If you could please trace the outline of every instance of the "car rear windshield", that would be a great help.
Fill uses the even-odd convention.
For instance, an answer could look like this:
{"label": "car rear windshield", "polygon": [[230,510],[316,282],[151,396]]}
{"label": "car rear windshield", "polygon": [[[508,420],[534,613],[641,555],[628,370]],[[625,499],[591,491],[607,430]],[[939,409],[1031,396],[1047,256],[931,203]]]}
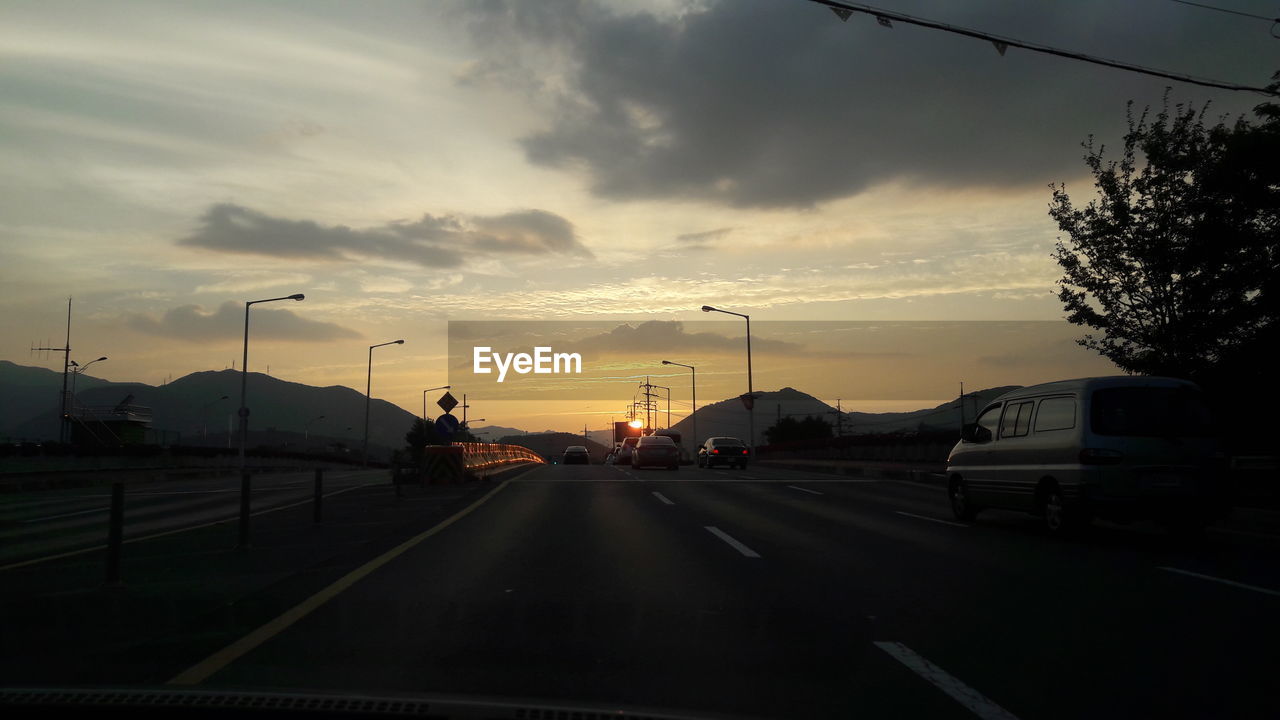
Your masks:
{"label": "car rear windshield", "polygon": [[1199,392],[1189,387],[1126,387],[1096,390],[1092,397],[1091,422],[1093,431],[1097,434],[1119,436],[1203,437],[1214,434],[1215,426],[1209,410]]}
{"label": "car rear windshield", "polygon": [[725,440],[716,440],[712,443],[714,447],[745,447],[744,443],[738,440],[727,439]]}
{"label": "car rear windshield", "polygon": [[663,436],[650,436],[648,437],[642,438],[638,444],[646,446],[663,445],[674,445],[674,442],[671,438]]}

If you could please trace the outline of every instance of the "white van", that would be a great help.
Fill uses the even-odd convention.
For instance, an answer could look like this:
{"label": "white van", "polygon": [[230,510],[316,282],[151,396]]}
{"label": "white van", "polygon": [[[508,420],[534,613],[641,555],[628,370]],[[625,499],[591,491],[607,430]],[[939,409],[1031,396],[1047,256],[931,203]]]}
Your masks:
{"label": "white van", "polygon": [[1140,517],[1154,518],[1177,530],[1195,532],[1227,509],[1227,479],[1214,425],[1198,387],[1190,382],[1166,377],[1116,376],[1061,381],[1018,389],[1004,394],[985,407],[974,422],[965,426],[947,461],[948,491],[955,518],[971,521],[982,508],[1021,509],[1041,516],[1049,532],[1061,535],[1098,516],[1123,522]]}

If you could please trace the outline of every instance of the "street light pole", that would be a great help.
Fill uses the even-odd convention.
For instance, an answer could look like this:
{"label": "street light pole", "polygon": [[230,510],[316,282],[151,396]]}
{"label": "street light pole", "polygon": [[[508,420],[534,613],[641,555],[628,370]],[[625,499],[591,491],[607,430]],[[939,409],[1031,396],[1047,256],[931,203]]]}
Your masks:
{"label": "street light pole", "polygon": [[443,389],[447,390],[452,387],[449,385],[425,389],[423,392],[423,413],[422,417],[424,424],[428,422],[427,415],[427,402],[426,393],[435,390]]}
{"label": "street light pole", "polygon": [[697,409],[696,402],[696,370],[695,366],[663,360],[661,364],[685,367],[691,370],[691,377],[692,401],[693,409],[691,414],[692,424],[693,445],[697,446],[697,436],[696,413]]}
{"label": "street light pole", "polygon": [[370,404],[371,382],[372,352],[374,348],[380,347],[393,344],[403,344],[405,340],[401,339],[395,341],[391,341],[375,345],[369,346],[368,365],[366,392],[366,404],[364,424],[364,436],[362,458],[362,467],[367,468],[368,450],[368,433]]}
{"label": "street light pole", "polygon": [[750,315],[720,309],[705,305],[701,308],[703,312],[718,312],[737,316],[746,319],[748,367],[748,395],[750,404],[748,408],[749,416],[750,439],[748,443],[751,459],[755,460],[754,447],[755,442],[754,419],[754,398],[752,372],[751,336],[750,327]]}
{"label": "street light pole", "polygon": [[241,475],[241,488],[238,548],[247,549],[249,545],[250,490],[250,480],[246,463],[246,451],[249,410],[247,406],[247,350],[249,335],[249,314],[251,306],[255,304],[285,300],[303,301],[305,297],[302,293],[293,295],[245,302],[245,318],[242,361],[242,376],[239,414],[239,464]]}
{"label": "street light pole", "polygon": [[309,425],[318,420],[325,419],[326,415],[320,415],[308,421],[307,422],[304,427],[304,442],[309,444]]}
{"label": "street light pole", "polygon": [[225,395],[202,405],[202,441],[207,442],[207,410],[214,403],[229,399],[229,396]]}

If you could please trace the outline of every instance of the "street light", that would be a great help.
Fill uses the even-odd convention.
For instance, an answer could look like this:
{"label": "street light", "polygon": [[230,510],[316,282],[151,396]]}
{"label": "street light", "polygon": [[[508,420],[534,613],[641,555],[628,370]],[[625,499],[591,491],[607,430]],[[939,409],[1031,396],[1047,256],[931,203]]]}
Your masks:
{"label": "street light", "polygon": [[364,426],[364,435],[362,461],[362,466],[367,468],[368,446],[368,431],[370,402],[371,380],[372,352],[374,348],[395,344],[404,344],[404,339],[369,346],[368,367],[366,391],[366,408]]}
{"label": "street light", "polygon": [[223,400],[228,400],[230,396],[224,395],[206,403],[202,407],[202,441],[207,442],[207,410],[212,405]]}
{"label": "street light", "polygon": [[748,408],[749,416],[750,439],[748,444],[750,451],[750,457],[754,460],[754,444],[755,440],[754,429],[754,398],[752,374],[751,349],[750,315],[720,309],[707,305],[701,307],[702,312],[718,312],[744,318],[746,322],[746,327],[748,366],[748,396],[750,404]]}
{"label": "street light", "polygon": [[325,419],[326,415],[320,415],[308,421],[304,426],[304,442],[309,442],[309,425],[318,420]]}
{"label": "street light", "polygon": [[427,413],[427,402],[426,393],[435,390],[443,389],[447,390],[451,388],[450,384],[445,386],[442,386],[433,388],[429,388],[423,391],[423,419],[424,423],[428,422]]}
{"label": "street light", "polygon": [[249,313],[252,305],[283,300],[303,301],[305,297],[302,293],[292,295],[246,302],[242,362],[242,377],[239,414],[239,464],[241,475],[241,489],[238,548],[247,549],[249,544],[250,498],[250,480],[246,464],[246,451],[249,410],[247,406],[247,367],[249,328]]}
{"label": "street light", "polygon": [[692,386],[692,397],[693,411],[691,415],[692,421],[692,429],[693,443],[696,447],[697,443],[696,410],[697,410],[696,401],[696,370],[695,366],[663,360],[662,365],[671,365],[685,367],[691,370],[692,376],[691,382]]}
{"label": "street light", "polygon": [[76,384],[76,379],[78,375],[84,372],[88,367],[97,362],[107,360],[106,355],[87,363],[81,367],[76,361],[72,360],[70,364],[73,368],[71,398],[72,412],[75,408]]}

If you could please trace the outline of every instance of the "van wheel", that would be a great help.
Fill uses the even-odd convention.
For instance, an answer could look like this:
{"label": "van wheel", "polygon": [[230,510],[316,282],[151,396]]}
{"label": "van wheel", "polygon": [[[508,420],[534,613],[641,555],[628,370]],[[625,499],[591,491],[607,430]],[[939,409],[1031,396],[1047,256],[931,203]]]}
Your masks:
{"label": "van wheel", "polygon": [[1064,497],[1059,487],[1055,484],[1051,484],[1043,492],[1040,506],[1041,516],[1046,529],[1052,536],[1069,536],[1078,530],[1081,524],[1079,515],[1065,503]]}
{"label": "van wheel", "polygon": [[961,479],[957,478],[952,480],[949,486],[949,497],[953,514],[957,520],[968,521],[974,520],[978,509],[971,503],[966,483]]}

